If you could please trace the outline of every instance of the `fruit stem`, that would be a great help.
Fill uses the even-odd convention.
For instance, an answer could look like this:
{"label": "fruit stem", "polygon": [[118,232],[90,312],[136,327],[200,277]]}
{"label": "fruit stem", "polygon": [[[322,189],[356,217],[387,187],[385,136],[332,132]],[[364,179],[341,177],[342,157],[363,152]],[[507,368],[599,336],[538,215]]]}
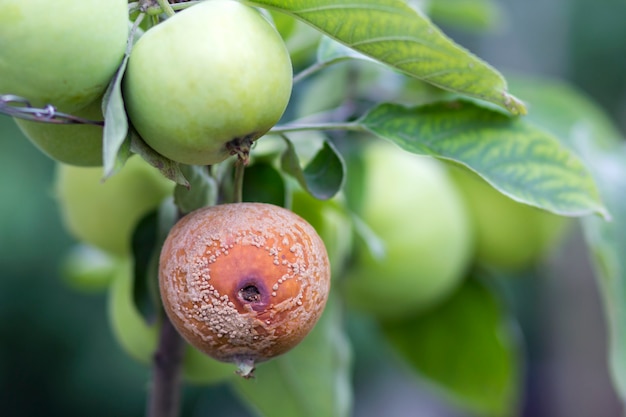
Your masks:
{"label": "fruit stem", "polygon": [[235,203],[241,203],[243,200],[243,182],[246,162],[242,159],[238,158],[235,164],[234,192],[233,201]]}
{"label": "fruit stem", "polygon": [[147,417],[177,417],[180,412],[181,368],[185,344],[184,341],[172,324],[166,314],[163,314],[163,319],[159,337],[159,344],[156,352],[153,358],[153,379],[150,393],[148,398]]}
{"label": "fruit stem", "polygon": [[169,17],[175,16],[175,12],[170,4],[167,0],[157,0],[157,2],[161,8],[164,13]]}

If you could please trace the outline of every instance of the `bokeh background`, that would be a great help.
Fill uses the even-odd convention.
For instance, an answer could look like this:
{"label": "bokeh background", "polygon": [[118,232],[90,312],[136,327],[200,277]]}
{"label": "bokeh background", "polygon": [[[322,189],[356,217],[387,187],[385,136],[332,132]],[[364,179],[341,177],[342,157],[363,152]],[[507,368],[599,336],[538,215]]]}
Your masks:
{"label": "bokeh background", "polygon": [[[67,284],[61,272],[62,261],[74,242],[62,228],[52,189],[54,164],[23,138],[9,117],[0,116],[0,415],[15,416],[143,416],[150,370],[127,357],[114,341],[106,320],[106,292],[83,292]],[[612,388],[606,363],[606,328],[594,277],[577,227],[552,257],[538,270],[510,283],[526,344],[529,365],[523,415],[530,417],[622,416],[622,409]],[[563,79],[578,87],[603,107],[621,129],[626,132],[626,4],[620,0],[505,0],[498,2],[502,12],[502,23],[490,32],[475,33],[442,27],[456,40],[505,73],[528,73]],[[438,416],[463,416],[435,396],[428,387],[390,360],[373,361],[356,348],[355,417]],[[183,416],[251,416],[226,387],[187,387],[184,391]]]}

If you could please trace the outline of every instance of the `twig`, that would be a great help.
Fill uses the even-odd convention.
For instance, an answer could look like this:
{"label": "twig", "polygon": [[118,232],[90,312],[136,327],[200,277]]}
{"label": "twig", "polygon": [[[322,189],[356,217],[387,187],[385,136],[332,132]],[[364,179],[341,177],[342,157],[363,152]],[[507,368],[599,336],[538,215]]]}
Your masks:
{"label": "twig", "polygon": [[163,313],[163,320],[160,333],[158,348],[153,359],[153,371],[151,391],[148,398],[147,417],[178,417],[180,410],[181,374],[181,367],[185,345],[184,341],[167,316]]}

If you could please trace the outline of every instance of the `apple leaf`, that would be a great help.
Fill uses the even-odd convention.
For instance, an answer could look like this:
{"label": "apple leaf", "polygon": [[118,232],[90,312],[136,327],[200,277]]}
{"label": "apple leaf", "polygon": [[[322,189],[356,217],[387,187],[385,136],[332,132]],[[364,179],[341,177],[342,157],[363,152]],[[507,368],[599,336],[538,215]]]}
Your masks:
{"label": "apple leaf", "polygon": [[108,177],[114,173],[116,169],[119,151],[128,136],[129,125],[126,113],[122,91],[122,81],[135,40],[135,36],[140,33],[139,25],[141,19],[130,28],[127,44],[123,58],[116,72],[110,82],[104,94],[102,102],[104,118],[105,122],[103,132],[103,155],[104,177]]}
{"label": "apple leaf", "polygon": [[421,13],[401,0],[299,0],[255,0],[250,3],[286,13],[314,27],[331,38],[367,56],[410,76],[418,78],[441,88],[497,104],[514,114],[525,114],[524,104],[508,93],[506,81],[499,72],[455,43],[444,34]]}
{"label": "apple leaf", "polygon": [[433,310],[418,316],[382,323],[383,331],[392,346],[417,372],[435,385],[454,403],[481,416],[490,417],[512,416],[518,405],[521,386],[521,359],[517,329],[491,291],[476,279],[468,279],[452,296]]}
{"label": "apple leaf", "polygon": [[218,186],[214,178],[210,176],[206,166],[181,165],[180,170],[189,181],[189,186],[178,184],[174,190],[174,202],[181,212],[185,214],[200,208],[216,204],[218,191]]}
{"label": "apple leaf", "polygon": [[246,168],[243,180],[243,201],[248,202],[260,202],[272,204],[283,207],[286,203],[286,188],[284,179],[278,170],[276,170],[272,164],[264,162],[256,162]]}
{"label": "apple leaf", "polygon": [[352,401],[351,374],[351,354],[347,339],[342,329],[342,317],[339,300],[331,296],[320,320],[310,334],[297,346],[291,351],[266,363],[260,364],[255,372],[255,378],[251,380],[237,378],[233,383],[234,390],[248,405],[262,416],[271,417],[347,417],[351,415]]}
{"label": "apple leaf", "polygon": [[149,164],[157,169],[167,178],[179,185],[186,187],[190,186],[189,182],[183,173],[178,163],[169,159],[158,153],[149,146],[145,142],[133,128],[129,129],[130,143],[130,151],[139,155]]}
{"label": "apple leaf", "polygon": [[462,164],[478,174],[499,191],[517,201],[562,215],[579,216],[594,213],[607,215],[592,177],[578,157],[549,133],[517,117],[510,117],[498,111],[491,110],[466,101],[454,101],[410,108],[388,103],[379,105],[362,117],[359,123],[369,131],[396,144],[409,152],[428,155]]}
{"label": "apple leaf", "polygon": [[618,395],[626,402],[626,261],[624,257],[626,253],[626,148],[623,144],[608,152],[588,149],[587,156],[603,197],[612,216],[612,221],[608,222],[590,217],[583,219],[583,227],[587,244],[593,257],[596,278],[600,289],[609,329],[610,369]]}
{"label": "apple leaf", "polygon": [[283,136],[286,143],[287,147],[281,157],[281,166],[282,170],[295,178],[304,189],[316,198],[322,200],[326,200],[332,198],[343,186],[345,179],[345,173],[346,169],[344,160],[331,142],[326,139],[322,147],[304,169],[302,169],[294,146],[292,142]]}
{"label": "apple leaf", "polygon": [[525,77],[513,77],[513,86],[522,93],[531,106],[529,117],[533,122],[557,135],[562,142],[574,148],[582,157],[591,170],[612,218],[610,222],[594,217],[585,217],[582,222],[586,242],[594,263],[596,276],[608,324],[611,374],[618,394],[626,403],[626,314],[626,261],[624,257],[626,250],[626,149],[618,129],[600,107],[574,88],[560,81]]}
{"label": "apple leaf", "polygon": [[158,269],[160,249],[169,231],[176,221],[177,217],[177,209],[170,199],[164,201],[158,209],[149,213],[139,221],[134,231],[132,238],[133,270],[133,301],[147,324],[153,324],[161,310],[159,306],[161,305],[158,287]]}

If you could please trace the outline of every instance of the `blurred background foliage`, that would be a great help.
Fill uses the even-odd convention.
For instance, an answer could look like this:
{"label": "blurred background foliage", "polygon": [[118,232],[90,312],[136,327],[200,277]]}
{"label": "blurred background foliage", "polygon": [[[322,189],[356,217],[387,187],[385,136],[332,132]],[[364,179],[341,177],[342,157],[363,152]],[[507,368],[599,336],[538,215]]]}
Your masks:
{"label": "blurred background foliage", "polygon": [[[63,230],[51,190],[54,164],[24,139],[10,118],[0,115],[0,414],[10,416],[143,416],[150,370],[127,357],[113,339],[106,317],[106,291],[83,291],[67,283],[62,273],[62,261],[74,243]],[[625,133],[626,129],[626,2],[619,0],[530,0],[524,1],[430,0],[432,17],[451,37],[506,74],[507,72],[549,76],[567,81],[597,101]],[[528,365],[523,415],[535,417],[621,416],[620,406],[609,381],[606,363],[606,341],[605,326],[592,273],[578,229],[574,231],[557,253],[541,267],[506,283],[510,301],[515,308],[526,340]],[[432,394],[429,387],[397,366],[396,357],[369,332],[367,320],[353,320],[350,330],[355,348],[355,416],[459,416],[463,415]],[[185,387],[183,416],[250,416],[226,387]]]}

